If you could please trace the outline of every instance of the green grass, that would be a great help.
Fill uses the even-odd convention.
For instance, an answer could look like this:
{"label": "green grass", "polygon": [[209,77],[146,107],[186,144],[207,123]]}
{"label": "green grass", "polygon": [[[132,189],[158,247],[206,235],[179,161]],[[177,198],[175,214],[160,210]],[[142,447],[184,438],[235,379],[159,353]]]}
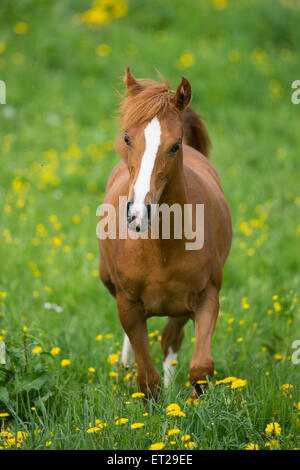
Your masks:
{"label": "green grass", "polygon": [[[299,106],[291,104],[291,83],[299,77],[298,59],[300,51],[300,9],[297,2],[245,0],[223,2],[203,1],[152,1],[130,0],[127,15],[96,27],[76,23],[76,14],[90,8],[90,1],[20,1],[12,7],[9,0],[1,3],[0,49],[0,77],[7,85],[7,106],[0,105],[0,142],[1,160],[0,183],[0,256],[2,267],[0,274],[0,334],[6,343],[7,363],[0,368],[0,413],[9,413],[8,417],[0,419],[1,430],[26,431],[29,437],[20,444],[23,449],[44,449],[49,440],[53,449],[147,449],[154,442],[164,442],[167,448],[185,449],[181,436],[188,433],[200,449],[244,449],[251,441],[263,449],[270,439],[265,432],[266,425],[276,420],[281,426],[281,434],[276,438],[281,449],[297,448],[297,415],[299,366],[291,362],[293,340],[299,339],[299,218]],[[155,66],[176,88],[183,74],[191,81],[193,92],[192,107],[204,115],[213,144],[211,159],[219,174],[233,217],[234,238],[231,252],[225,267],[220,314],[213,339],[212,349],[217,373],[212,382],[231,375],[248,381],[242,390],[232,390],[222,385],[207,390],[197,405],[186,403],[192,389],[186,385],[189,363],[193,349],[193,327],[188,323],[173,384],[156,402],[150,402],[147,417],[140,398],[130,397],[137,389],[134,371],[130,380],[123,380],[127,373],[120,365],[107,363],[111,353],[119,353],[123,338],[115,303],[97,278],[96,208],[101,203],[107,179],[118,159],[112,147],[119,127],[116,115],[119,99],[116,89],[123,92],[121,78],[127,64],[137,77],[155,78]],[[150,339],[153,359],[162,376],[162,354],[157,335]],[[187,416],[179,418],[166,417],[166,406],[177,402]],[[164,436],[175,425],[182,431],[173,446]],[[149,332],[162,329],[166,319],[152,318],[149,322]],[[98,433],[85,432],[97,419],[108,424]],[[98,44],[108,44],[112,51],[105,57],[95,54]],[[13,27],[20,22],[26,22],[29,29],[23,34],[16,34]],[[64,307],[61,313],[45,309],[45,301]],[[184,67],[179,60],[184,51],[188,51],[189,67]],[[123,426],[115,426],[115,416],[129,419]],[[294,385],[285,396],[279,387],[286,383]],[[130,425],[136,422],[145,423],[140,430],[132,430]],[[57,357],[49,354],[52,347],[60,347]],[[71,365],[60,366],[61,359],[70,359]],[[41,354],[31,353],[36,346],[42,346]],[[243,309],[243,297],[250,307]],[[28,328],[24,343],[23,326]],[[104,335],[100,342],[95,339],[98,334]],[[218,10],[216,4],[227,7]]]}

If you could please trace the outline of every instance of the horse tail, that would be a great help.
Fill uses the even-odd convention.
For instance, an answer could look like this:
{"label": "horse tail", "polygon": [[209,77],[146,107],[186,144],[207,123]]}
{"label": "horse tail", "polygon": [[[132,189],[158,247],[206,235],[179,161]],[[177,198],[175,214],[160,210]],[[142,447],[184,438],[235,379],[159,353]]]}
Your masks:
{"label": "horse tail", "polygon": [[186,108],[183,113],[183,125],[184,135],[183,139],[184,143],[194,148],[199,151],[208,158],[210,149],[211,143],[208,133],[202,121],[202,117],[201,117],[194,111],[190,108]]}

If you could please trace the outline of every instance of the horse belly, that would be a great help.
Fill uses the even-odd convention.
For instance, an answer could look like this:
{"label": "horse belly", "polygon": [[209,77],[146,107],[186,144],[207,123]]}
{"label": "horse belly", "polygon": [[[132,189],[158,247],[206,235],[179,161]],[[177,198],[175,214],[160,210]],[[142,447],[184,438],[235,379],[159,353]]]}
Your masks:
{"label": "horse belly", "polygon": [[142,296],[142,300],[144,304],[147,317],[156,316],[182,316],[191,313],[188,307],[188,287],[176,282],[170,282],[159,284],[155,283],[148,285]]}

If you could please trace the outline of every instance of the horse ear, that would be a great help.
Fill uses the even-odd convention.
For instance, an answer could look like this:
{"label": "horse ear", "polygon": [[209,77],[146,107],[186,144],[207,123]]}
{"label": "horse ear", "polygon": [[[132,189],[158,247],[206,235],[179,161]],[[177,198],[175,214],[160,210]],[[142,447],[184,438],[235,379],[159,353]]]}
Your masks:
{"label": "horse ear", "polygon": [[128,94],[131,96],[134,96],[141,92],[143,90],[143,86],[137,81],[135,77],[131,74],[130,69],[129,67],[126,67],[125,75],[124,80]]}
{"label": "horse ear", "polygon": [[180,83],[172,100],[177,108],[181,111],[185,110],[184,109],[190,102],[192,94],[190,82],[184,77],[182,77],[181,83]]}

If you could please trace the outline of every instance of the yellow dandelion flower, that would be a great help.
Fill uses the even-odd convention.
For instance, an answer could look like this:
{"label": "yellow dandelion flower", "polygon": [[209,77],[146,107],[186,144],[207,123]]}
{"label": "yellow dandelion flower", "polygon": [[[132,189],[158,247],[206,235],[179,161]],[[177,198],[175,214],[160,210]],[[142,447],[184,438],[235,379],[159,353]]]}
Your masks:
{"label": "yellow dandelion flower", "polygon": [[40,346],[38,346],[36,347],[32,350],[33,355],[34,354],[38,354],[42,351],[42,347]]}
{"label": "yellow dandelion flower", "polygon": [[186,416],[184,412],[182,412],[180,407],[178,404],[174,403],[173,403],[169,405],[166,410],[167,411],[167,415],[177,417],[184,417]]}
{"label": "yellow dandelion flower", "polygon": [[275,302],[274,304],[274,308],[275,312],[279,312],[281,309],[281,304],[279,302]]}
{"label": "yellow dandelion flower", "polygon": [[55,356],[59,354],[61,350],[59,347],[56,347],[52,348],[50,352],[52,356]]}
{"label": "yellow dandelion flower", "polygon": [[95,372],[95,368],[91,367],[89,367],[88,370],[89,372],[94,373]]}
{"label": "yellow dandelion flower", "polygon": [[179,63],[181,67],[187,68],[192,66],[195,64],[195,60],[194,56],[192,52],[188,50],[185,50],[181,55],[179,59]]}
{"label": "yellow dandelion flower", "polygon": [[176,435],[180,433],[181,432],[178,428],[174,428],[168,431],[168,436]]}
{"label": "yellow dandelion flower", "polygon": [[283,391],[287,391],[292,388],[293,388],[293,385],[291,384],[287,384],[289,383],[281,385],[281,387],[280,387]]}
{"label": "yellow dandelion flower", "polygon": [[95,427],[91,427],[85,431],[88,433],[91,434],[100,432],[102,429],[102,427],[96,426]]}
{"label": "yellow dandelion flower", "polygon": [[65,367],[70,365],[71,363],[72,362],[68,359],[63,359],[60,364],[62,367]]}
{"label": "yellow dandelion flower", "polygon": [[120,425],[126,424],[128,422],[128,418],[119,418],[121,419],[117,419],[115,423],[115,425],[119,426]]}
{"label": "yellow dandelion flower", "polygon": [[102,334],[98,334],[100,335],[97,335],[96,339],[97,341],[101,341],[103,339],[103,335]]}
{"label": "yellow dandelion flower", "polygon": [[198,447],[196,443],[194,441],[190,441],[185,444],[185,448],[189,448],[190,449]]}
{"label": "yellow dandelion flower", "polygon": [[281,433],[281,428],[279,424],[280,423],[275,422],[274,423],[270,423],[266,426],[265,431],[268,434],[276,434],[274,435],[279,436]]}
{"label": "yellow dandelion flower", "polygon": [[135,398],[144,397],[145,395],[144,393],[140,392],[136,392],[131,395],[134,399]]}
{"label": "yellow dandelion flower", "polygon": [[144,426],[144,423],[134,423],[131,425],[131,429],[139,429]]}
{"label": "yellow dandelion flower", "polygon": [[237,378],[232,376],[228,377],[224,379],[216,381],[216,385],[223,384],[231,383],[232,382],[236,380],[237,380]]}
{"label": "yellow dandelion flower", "polygon": [[59,246],[62,244],[62,241],[60,237],[56,236],[52,239],[54,245],[58,247]]}
{"label": "yellow dandelion flower", "polygon": [[165,446],[166,445],[162,442],[157,442],[159,443],[155,443],[151,445],[150,444],[149,450],[162,450]]}
{"label": "yellow dandelion flower", "polygon": [[78,215],[74,215],[72,218],[72,222],[75,224],[79,224],[80,222],[80,217]]}
{"label": "yellow dandelion flower", "polygon": [[274,450],[279,448],[279,444],[280,445],[278,440],[273,439],[270,441],[265,443],[265,447],[269,447],[271,449],[269,450]]}
{"label": "yellow dandelion flower", "polygon": [[181,440],[185,442],[189,440],[190,440],[191,436],[188,434],[184,435],[181,437]]}
{"label": "yellow dandelion flower", "polygon": [[108,359],[108,362],[111,364],[115,364],[119,359],[119,358],[118,354],[111,354]]}
{"label": "yellow dandelion flower", "polygon": [[245,447],[245,450],[259,450],[259,446],[258,445],[254,443],[249,443],[251,444],[247,444],[249,445]]}
{"label": "yellow dandelion flower", "polygon": [[23,22],[18,22],[20,23],[16,23],[14,27],[14,30],[16,34],[21,35],[27,32],[28,28],[28,27],[27,23]]}
{"label": "yellow dandelion flower", "polygon": [[283,358],[283,356],[281,354],[277,353],[275,353],[274,356],[275,359],[278,360],[282,360]]}
{"label": "yellow dandelion flower", "polygon": [[152,338],[158,335],[159,333],[159,331],[157,330],[153,331],[155,332],[150,332],[148,335],[149,338]]}
{"label": "yellow dandelion flower", "polygon": [[231,385],[231,389],[235,389],[244,387],[245,385],[246,387],[247,381],[248,380],[237,379],[233,381],[232,381]]}
{"label": "yellow dandelion flower", "polygon": [[102,57],[108,56],[111,52],[111,50],[112,50],[110,46],[106,44],[100,44],[96,49],[96,54]]}
{"label": "yellow dandelion flower", "polygon": [[213,0],[213,3],[216,10],[223,10],[227,8],[227,0]]}
{"label": "yellow dandelion flower", "polygon": [[179,405],[175,403],[173,403],[169,405],[166,410],[168,411],[166,412],[175,411],[179,411],[181,409]]}
{"label": "yellow dandelion flower", "polygon": [[56,215],[50,215],[49,217],[49,221],[52,223],[57,223],[58,219]]}

